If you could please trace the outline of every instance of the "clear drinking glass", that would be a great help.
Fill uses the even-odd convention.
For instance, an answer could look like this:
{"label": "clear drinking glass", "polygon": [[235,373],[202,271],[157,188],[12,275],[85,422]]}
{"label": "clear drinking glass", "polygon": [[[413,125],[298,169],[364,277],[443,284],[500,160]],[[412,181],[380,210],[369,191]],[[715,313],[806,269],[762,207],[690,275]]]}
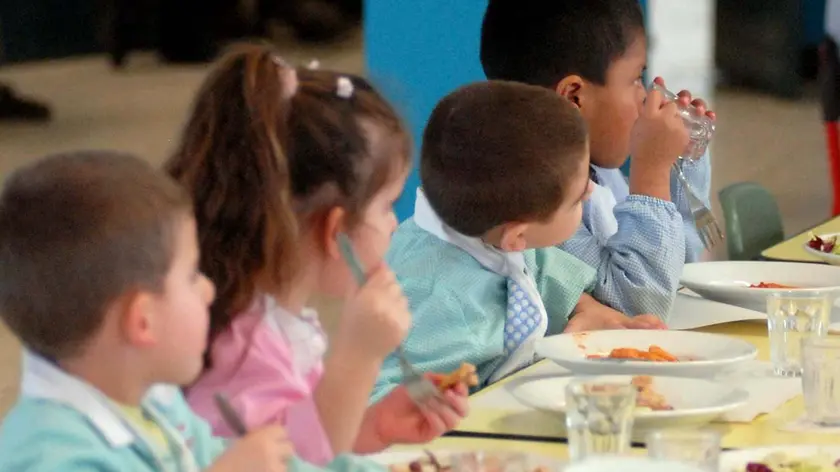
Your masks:
{"label": "clear drinking glass", "polygon": [[718,472],[721,438],[719,434],[713,431],[703,430],[660,430],[651,432],[646,436],[646,445],[649,457],[659,460],[664,460],[694,465],[710,472]]}
{"label": "clear drinking glass", "polygon": [[575,462],[592,456],[622,454],[630,449],[631,435],[637,392],[636,388],[629,384],[610,383],[593,380],[575,380],[566,386],[566,422],[570,460]]}
{"label": "clear drinking glass", "polygon": [[840,426],[840,338],[833,336],[829,337],[814,337],[802,339],[802,383],[805,405],[806,417],[813,423],[828,426]]}
{"label": "clear drinking glass", "polygon": [[[534,468],[529,463],[528,456],[524,453],[480,451],[455,454],[451,457],[452,472],[533,472]],[[547,468],[549,464],[541,465]]]}
{"label": "clear drinking glass", "polygon": [[[689,134],[689,143],[685,151],[681,154],[680,158],[688,160],[696,160],[701,158],[705,154],[715,132],[715,124],[713,120],[705,115],[697,115],[695,111],[696,107],[690,104],[686,107],[679,107],[680,115]],[[666,101],[676,101],[678,96],[664,87],[654,82],[649,88],[649,90],[658,90]]]}
{"label": "clear drinking glass", "polygon": [[769,294],[767,301],[768,331],[769,335],[771,362],[776,375],[793,377],[800,376],[802,372],[801,351],[801,343],[803,338],[815,336],[820,337],[827,335],[832,299],[827,293],[813,291],[781,291]]}

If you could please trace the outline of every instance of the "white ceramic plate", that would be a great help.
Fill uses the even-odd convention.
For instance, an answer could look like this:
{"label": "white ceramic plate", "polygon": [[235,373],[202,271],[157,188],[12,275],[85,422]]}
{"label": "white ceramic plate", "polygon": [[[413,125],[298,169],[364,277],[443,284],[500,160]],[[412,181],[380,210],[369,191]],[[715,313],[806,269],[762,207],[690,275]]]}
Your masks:
{"label": "white ceramic plate", "polygon": [[[561,334],[540,339],[535,347],[538,355],[547,358],[577,374],[604,375],[615,374],[638,375],[642,374],[690,377],[706,377],[735,367],[741,363],[755,358],[758,350],[750,343],[728,336],[688,331],[644,330],[608,330]],[[652,345],[656,345],[683,360],[676,362],[623,361],[590,359],[588,355],[607,355],[612,349],[624,347],[647,350]]]}
{"label": "white ceramic plate", "polygon": [[722,261],[685,264],[680,281],[681,284],[704,298],[766,313],[766,298],[769,293],[790,290],[788,289],[766,289],[750,288],[750,284],[757,284],[761,282],[782,284],[801,288],[794,290],[801,292],[806,291],[831,293],[835,298],[840,296],[840,267],[826,265],[803,263],[748,261]]}
{"label": "white ceramic plate", "polygon": [[[388,451],[377,454],[367,456],[368,459],[385,466],[406,465],[413,461],[427,457],[423,450],[415,450],[411,451]],[[529,468],[533,469],[542,468],[549,472],[561,472],[567,463],[559,459],[533,454],[527,454],[528,464]],[[455,454],[473,451],[434,450],[433,453],[438,460],[442,465],[446,465],[450,463],[449,457]],[[507,451],[493,451],[503,454]]]}
{"label": "white ceramic plate", "polygon": [[[745,405],[749,397],[748,392],[715,381],[687,378],[654,376],[652,387],[658,393],[664,396],[666,400],[674,409],[666,411],[639,410],[634,416],[634,428],[645,429],[698,426],[706,424],[725,413]],[[512,389],[512,394],[521,402],[533,408],[563,414],[566,408],[564,390],[568,383],[574,379],[570,377],[549,377],[529,381],[518,385]],[[626,384],[631,382],[632,376],[597,376],[587,378],[595,381]]]}
{"label": "white ceramic plate", "polygon": [[[807,241],[803,246],[806,252],[821,260],[822,261],[832,265],[840,265],[840,254],[828,253],[814,249],[808,246]],[[826,234],[817,235],[822,239],[826,239],[840,236],[840,233],[830,233]]]}
{"label": "white ceramic plate", "polygon": [[595,457],[569,466],[564,472],[703,472],[703,470],[694,466],[675,462],[654,460],[646,457],[623,456],[619,457]]}
{"label": "white ceramic plate", "polygon": [[840,446],[775,446],[773,447],[755,448],[727,451],[723,452],[720,457],[720,468],[721,472],[745,472],[747,464],[751,462],[760,462],[770,454],[778,452],[782,452],[793,458],[807,458],[817,456],[822,454],[826,454],[834,458],[840,459]]}

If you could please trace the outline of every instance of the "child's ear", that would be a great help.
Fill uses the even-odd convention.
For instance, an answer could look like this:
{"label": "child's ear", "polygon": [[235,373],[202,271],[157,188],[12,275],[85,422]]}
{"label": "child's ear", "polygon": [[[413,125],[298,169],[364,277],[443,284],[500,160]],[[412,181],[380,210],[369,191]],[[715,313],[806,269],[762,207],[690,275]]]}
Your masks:
{"label": "child's ear", "polygon": [[324,251],[325,256],[332,259],[339,259],[341,255],[337,240],[338,232],[346,232],[347,223],[346,225],[347,213],[342,207],[334,207],[326,212],[323,225],[320,226],[319,234],[317,237],[320,244]]}
{"label": "child's ear", "polygon": [[572,75],[564,77],[555,88],[556,93],[568,99],[579,108],[582,108],[583,104],[582,92],[584,85],[584,80],[579,75]]}
{"label": "child's ear", "polygon": [[155,330],[159,329],[155,308],[156,304],[154,294],[140,289],[126,294],[115,302],[108,311],[115,311],[114,315],[120,318],[119,328],[123,339],[132,345],[139,347],[145,347],[155,345],[158,337]]}
{"label": "child's ear", "polygon": [[529,225],[526,223],[508,223],[503,226],[501,234],[500,248],[506,252],[519,252],[527,249],[527,242],[526,233]]}

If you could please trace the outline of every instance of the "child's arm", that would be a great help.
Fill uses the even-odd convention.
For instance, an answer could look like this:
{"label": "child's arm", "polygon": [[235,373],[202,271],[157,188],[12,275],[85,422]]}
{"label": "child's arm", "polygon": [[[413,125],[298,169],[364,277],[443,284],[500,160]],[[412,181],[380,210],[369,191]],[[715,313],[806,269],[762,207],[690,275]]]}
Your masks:
{"label": "child's arm", "polygon": [[331,351],[325,363],[324,374],[315,391],[314,397],[322,422],[335,454],[339,454],[352,451],[367,407],[369,397],[384,358],[402,342],[411,324],[411,316],[408,310],[408,303],[394,274],[384,264],[372,270],[363,286],[350,295],[341,316],[341,323],[333,343]]}
{"label": "child's arm", "polygon": [[643,314],[632,317],[625,315],[602,304],[587,294],[583,294],[573,312],[564,332],[575,332],[612,329],[666,329],[667,327],[658,317],[648,314]]}
{"label": "child's arm", "polygon": [[[695,262],[700,260],[705,248],[696,229],[683,184],[678,178],[675,169],[671,176],[671,190],[672,200],[682,216],[684,228],[686,253],[685,262]],[[684,173],[696,195],[710,208],[711,165],[708,151],[701,159],[683,164]]]}
{"label": "child's arm", "polygon": [[[612,209],[618,225],[618,231],[607,240],[594,234],[585,220],[573,237],[560,247],[585,262],[596,270],[596,280],[592,294],[599,301],[623,313],[634,315],[649,313],[666,320],[676,293],[685,255],[685,240],[682,218],[673,203],[639,195],[631,195]],[[589,214],[600,211],[606,211],[587,201],[585,210]]]}

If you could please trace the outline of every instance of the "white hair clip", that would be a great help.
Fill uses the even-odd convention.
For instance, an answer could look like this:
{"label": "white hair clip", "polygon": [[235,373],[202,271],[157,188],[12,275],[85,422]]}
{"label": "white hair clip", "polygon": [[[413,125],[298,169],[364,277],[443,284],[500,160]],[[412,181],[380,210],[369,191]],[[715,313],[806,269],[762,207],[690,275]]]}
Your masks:
{"label": "white hair clip", "polygon": [[316,59],[312,59],[307,66],[307,69],[314,70],[316,70],[320,68],[320,62]]}
{"label": "white hair clip", "polygon": [[352,96],[354,91],[354,87],[350,79],[344,76],[339,76],[337,82],[336,95],[341,98],[348,99]]}

